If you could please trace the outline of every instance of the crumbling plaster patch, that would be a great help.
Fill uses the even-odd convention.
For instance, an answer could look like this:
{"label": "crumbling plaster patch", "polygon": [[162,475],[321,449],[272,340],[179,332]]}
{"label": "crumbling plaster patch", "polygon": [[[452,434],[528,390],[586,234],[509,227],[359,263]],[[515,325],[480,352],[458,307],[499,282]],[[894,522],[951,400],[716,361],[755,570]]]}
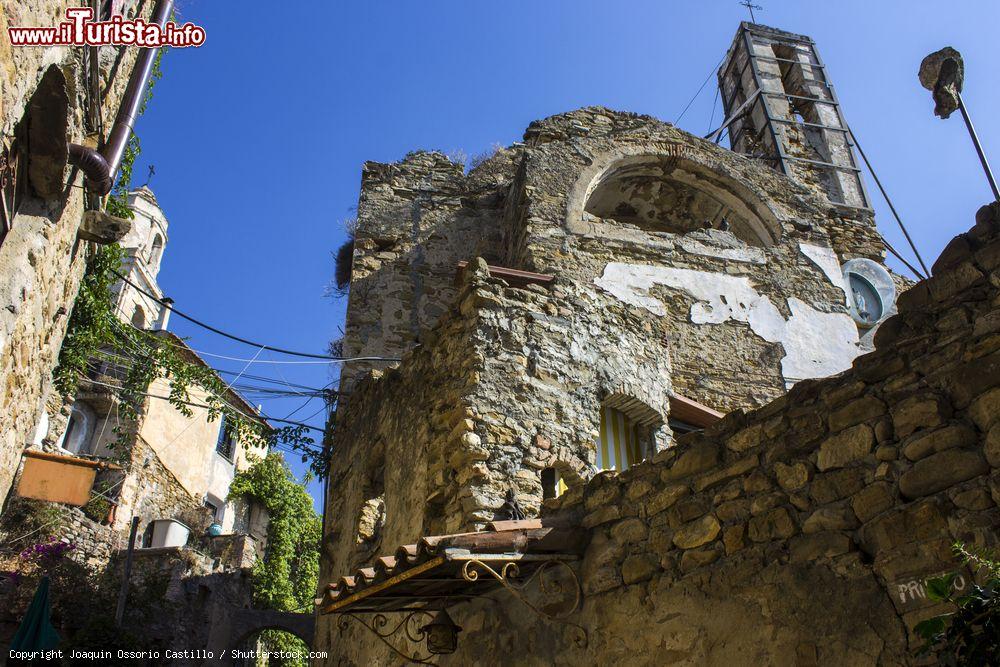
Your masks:
{"label": "crumbling plaster patch", "polygon": [[833,285],[844,291],[845,303],[849,303],[849,290],[839,260],[835,252],[830,248],[803,243],[799,243],[800,252],[822,270]]}
{"label": "crumbling plaster patch", "polygon": [[[649,292],[657,284],[686,292],[695,298],[689,316],[693,324],[720,324],[730,320],[748,324],[755,334],[767,341],[781,344],[785,352],[782,362],[782,375],[787,382],[832,375],[850,367],[852,361],[859,353],[857,328],[849,315],[842,313],[823,313],[795,296],[787,300],[791,316],[786,320],[771,300],[754,289],[747,277],[680,268],[622,263],[608,263],[601,277],[595,279],[596,285],[622,301],[643,308],[659,316],[667,315],[664,304]],[[814,345],[816,340],[827,341],[823,346]]]}

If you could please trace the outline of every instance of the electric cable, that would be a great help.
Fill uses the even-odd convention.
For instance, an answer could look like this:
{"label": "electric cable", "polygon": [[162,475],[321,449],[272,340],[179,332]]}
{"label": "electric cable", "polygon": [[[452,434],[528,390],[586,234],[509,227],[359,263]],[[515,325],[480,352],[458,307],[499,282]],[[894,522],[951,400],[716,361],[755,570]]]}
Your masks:
{"label": "electric cable", "polygon": [[724,54],[722,58],[719,62],[710,72],[696,92],[673,123],[676,126],[680,121],[705,87],[714,74],[718,71],[719,68],[725,60],[726,56]]}
{"label": "electric cable", "polygon": [[720,93],[720,89],[716,88],[716,93],[713,99],[713,104],[707,132],[711,132],[714,121],[714,117]]}
{"label": "electric cable", "polygon": [[[324,388],[318,388],[286,381],[287,380],[245,373],[242,378],[264,382],[268,382],[304,390],[304,392],[290,391],[286,393],[291,396],[307,396],[309,391],[318,394],[325,391]],[[115,363],[124,367],[126,365],[118,363],[116,360],[132,361],[134,357],[119,354],[106,350],[98,350],[95,354],[106,359],[111,363]],[[233,376],[238,374],[237,372],[209,366],[209,368],[217,373]],[[233,385],[238,387],[242,385]],[[261,363],[259,359],[257,363]],[[277,392],[281,390],[273,390]]]}
{"label": "electric cable", "polygon": [[[166,297],[159,299],[134,283],[115,269],[113,273],[126,283],[144,295],[155,300],[165,308],[184,319],[212,332],[235,341],[254,347],[287,355],[341,362],[350,361],[376,361],[399,362],[400,358],[376,357],[364,357],[351,359],[285,349],[256,342],[228,333],[182,312],[173,306]],[[292,363],[273,361],[269,363]]]}
{"label": "electric cable", "polygon": [[847,129],[872,177],[889,207],[896,221],[924,272],[923,276],[909,264],[885,241],[886,247],[917,276],[924,279],[930,276],[930,272],[916,246],[887,193],[852,129],[848,125]]}
{"label": "electric cable", "polygon": [[[324,432],[323,429],[300,422],[272,417],[263,414],[255,416],[248,415],[244,412],[226,403],[229,408],[243,417],[248,419],[280,422],[302,427],[319,432]],[[84,377],[85,381],[96,385],[119,390],[123,388],[119,385],[115,385]],[[134,392],[140,395],[163,400],[171,401],[170,396],[164,396],[147,392]],[[181,403],[193,407],[209,409],[213,407],[206,404],[189,401],[178,401]],[[209,392],[213,396],[219,398],[216,394]]]}

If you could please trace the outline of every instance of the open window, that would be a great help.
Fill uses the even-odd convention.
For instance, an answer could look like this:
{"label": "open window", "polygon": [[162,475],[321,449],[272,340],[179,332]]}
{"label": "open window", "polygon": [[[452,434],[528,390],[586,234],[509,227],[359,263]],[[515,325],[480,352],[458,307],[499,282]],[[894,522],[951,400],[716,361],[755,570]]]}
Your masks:
{"label": "open window", "polygon": [[223,414],[220,420],[220,427],[216,447],[216,452],[229,461],[232,462],[234,458],[235,448],[235,440],[233,430],[224,414]]}
{"label": "open window", "polygon": [[702,430],[722,418],[724,414],[695,401],[676,394],[669,398],[670,411],[668,423],[675,436]]}
{"label": "open window", "polygon": [[597,454],[596,465],[599,470],[614,470],[623,471],[643,458],[637,426],[629,417],[619,410],[605,405],[602,409],[600,423],[600,433],[597,445]]}
{"label": "open window", "polygon": [[131,318],[131,322],[133,327],[144,330],[146,327],[146,316],[144,311],[140,306],[136,305]]}
{"label": "open window", "polygon": [[79,455],[88,455],[93,453],[93,438],[96,416],[92,408],[88,405],[80,401],[76,401],[73,405],[64,433],[58,444],[63,449],[71,453]]}
{"label": "open window", "polygon": [[209,493],[206,496],[203,502],[203,506],[211,512],[212,521],[221,525],[224,517],[225,507],[225,502]]}
{"label": "open window", "polygon": [[561,474],[558,468],[554,467],[549,467],[542,470],[541,475],[542,496],[543,500],[555,498],[559,497],[569,489],[569,485],[565,476]]}
{"label": "open window", "polygon": [[595,463],[598,470],[614,470],[623,471],[632,465],[652,455],[656,448],[655,442],[656,434],[663,425],[663,419],[658,411],[636,398],[622,393],[616,393],[607,397],[602,405]]}
{"label": "open window", "polygon": [[153,274],[157,273],[162,255],[164,243],[162,235],[157,233],[153,240],[150,248],[148,264],[150,270]]}

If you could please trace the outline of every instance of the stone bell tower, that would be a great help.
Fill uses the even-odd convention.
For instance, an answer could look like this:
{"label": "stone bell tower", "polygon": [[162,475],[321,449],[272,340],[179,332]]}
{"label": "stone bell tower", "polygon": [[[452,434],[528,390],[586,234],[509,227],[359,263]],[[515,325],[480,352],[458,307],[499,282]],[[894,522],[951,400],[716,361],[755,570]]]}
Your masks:
{"label": "stone bell tower", "polygon": [[728,129],[731,150],[759,159],[780,172],[825,194],[832,203],[852,208],[867,209],[871,207],[853,151],[853,142],[833,85],[812,38],[753,23],[742,22],[717,76],[728,125],[719,130]]}
{"label": "stone bell tower", "polygon": [[141,329],[166,329],[170,312],[158,300],[163,298],[157,279],[167,239],[168,222],[153,193],[148,187],[143,186],[128,194],[128,201],[135,214],[130,231],[120,242],[125,251],[122,271],[131,282],[141,287],[143,291],[156,296],[156,301],[123,281],[116,285],[116,314],[122,319]]}

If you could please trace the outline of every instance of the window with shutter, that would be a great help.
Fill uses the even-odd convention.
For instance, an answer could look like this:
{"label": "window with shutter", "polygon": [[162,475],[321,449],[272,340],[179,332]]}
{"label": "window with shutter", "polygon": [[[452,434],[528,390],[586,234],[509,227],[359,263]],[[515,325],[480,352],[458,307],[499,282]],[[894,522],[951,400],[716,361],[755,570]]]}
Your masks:
{"label": "window with shutter", "polygon": [[624,413],[614,408],[603,405],[601,415],[599,436],[597,447],[596,465],[599,470],[614,470],[623,471],[633,464],[642,459],[639,430],[636,424]]}

